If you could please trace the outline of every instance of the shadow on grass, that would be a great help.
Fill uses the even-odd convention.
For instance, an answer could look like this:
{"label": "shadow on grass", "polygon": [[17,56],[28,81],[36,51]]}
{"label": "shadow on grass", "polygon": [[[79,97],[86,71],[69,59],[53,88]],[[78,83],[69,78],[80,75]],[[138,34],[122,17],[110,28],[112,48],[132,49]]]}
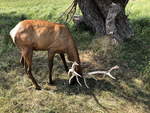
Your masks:
{"label": "shadow on grass", "polygon": [[12,47],[12,42],[11,44],[9,43],[13,40],[10,39],[9,33],[10,31],[18,22],[27,18],[26,15],[22,14],[21,15],[17,15],[16,12],[12,12],[7,14],[3,13],[0,13],[0,54],[1,54],[11,49]]}
{"label": "shadow on grass", "polygon": [[142,71],[148,63],[148,62],[150,59],[150,43],[149,45],[150,40],[149,35],[150,37],[150,31],[149,33],[150,25],[150,18],[140,18],[136,20],[132,20],[132,24],[135,34],[135,36],[130,40],[129,40],[123,44],[121,50],[120,59],[126,61],[129,65],[130,68],[137,69],[138,71]]}
{"label": "shadow on grass", "polygon": [[[135,103],[140,103],[146,105],[150,110],[150,98],[149,100],[150,94],[143,91],[134,85],[133,85],[129,87],[134,89],[134,91],[132,93],[127,91],[126,89],[122,87],[119,81],[109,81],[104,79],[96,81],[92,79],[88,79],[87,82],[90,87],[90,89],[88,89],[85,87],[83,82],[82,81],[83,86],[81,88],[78,84],[70,86],[69,84],[68,86],[68,80],[62,79],[56,79],[55,82],[56,90],[54,90],[54,92],[59,93],[64,93],[68,95],[77,95],[82,94],[91,96],[99,106],[103,108],[103,109],[109,113],[109,108],[108,108],[104,106],[100,103],[99,98],[96,93],[97,91],[99,95],[103,91],[111,92],[114,95],[118,97],[122,98],[134,104]],[[111,98],[113,98],[112,96]]]}
{"label": "shadow on grass", "polygon": [[3,13],[5,14],[1,13],[0,16],[0,34],[4,35],[8,35],[7,34],[9,35],[9,32],[18,22],[27,18],[28,17],[24,14],[17,15],[16,13],[18,12],[12,12],[7,14]]}
{"label": "shadow on grass", "polygon": [[103,85],[103,82],[105,82],[105,86],[106,85],[109,87],[110,83],[108,82],[106,83],[106,81],[101,81],[99,80],[96,82],[95,80],[91,79],[88,80],[88,83],[90,87],[90,89],[88,89],[85,87],[83,82],[82,81],[83,86],[81,87],[77,84],[73,85],[69,85],[68,82],[68,80],[64,79],[56,79],[55,82],[56,90],[54,90],[54,92],[59,93],[64,93],[68,95],[69,96],[74,95],[78,95],[82,94],[91,96],[95,101],[98,106],[103,109],[108,113],[110,113],[109,110],[110,109],[101,104],[98,97],[97,98],[97,94],[95,94],[95,90],[99,92],[101,92],[103,90],[101,86],[99,85],[101,84],[103,87],[102,83]]}
{"label": "shadow on grass", "polygon": [[[97,90],[100,94],[103,91],[107,91],[112,93],[117,96],[125,99],[131,102],[136,103],[134,102],[142,103],[146,105],[150,108],[150,94],[143,91],[143,90],[132,84],[132,81],[128,79],[135,78],[139,76],[127,76],[123,74],[124,75],[119,77],[120,81],[125,81],[126,83],[129,87],[134,89],[134,91],[130,92],[121,86],[121,84],[118,79],[115,81],[101,80],[96,81],[92,79],[88,79],[87,81],[88,85],[89,83],[90,89],[88,89],[85,87],[79,87],[78,85],[70,86],[68,84],[68,80],[64,79],[56,79],[55,85],[57,89],[54,91],[57,93],[64,93],[68,95],[74,95],[83,94],[91,96],[99,106],[106,110],[109,113],[108,109],[110,108],[107,108],[100,103],[98,98],[95,93]],[[124,43],[121,48],[119,55],[119,60],[115,62],[120,64],[124,62],[132,69],[136,69],[141,72],[147,64],[150,58],[150,48],[149,44],[150,40],[149,36],[150,36],[148,28],[149,22],[149,20],[145,19],[143,20],[135,20],[133,21],[134,27],[136,31],[135,32],[136,37]],[[13,26],[21,20],[28,18],[24,15],[18,15],[18,16],[12,13],[13,14],[1,14],[0,17],[0,34],[4,35],[8,35],[8,33]],[[93,35],[87,32],[80,31],[74,32],[74,31],[73,27],[72,29],[73,31],[73,35],[75,38],[80,50],[85,50],[89,49],[88,46],[92,41],[94,38],[92,37]],[[45,64],[47,66],[46,62],[42,63],[37,63],[38,62],[42,62],[44,61],[40,60],[44,58],[37,57],[37,59],[35,59],[36,63],[34,65],[34,67],[39,66],[39,67],[41,71],[45,70],[44,68],[40,67],[40,65],[44,65]],[[41,78],[44,79],[47,78],[42,74]],[[2,81],[6,79],[7,78],[2,78],[0,81],[3,80]],[[6,88],[11,86],[7,85],[6,83]],[[46,60],[47,61],[45,57],[44,60]]]}

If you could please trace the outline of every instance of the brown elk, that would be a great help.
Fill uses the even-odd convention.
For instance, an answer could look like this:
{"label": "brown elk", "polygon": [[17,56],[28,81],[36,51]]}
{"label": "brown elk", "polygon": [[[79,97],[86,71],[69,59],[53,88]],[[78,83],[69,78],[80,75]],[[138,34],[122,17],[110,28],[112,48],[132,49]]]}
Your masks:
{"label": "brown elk", "polygon": [[21,57],[20,61],[24,66],[27,74],[35,86],[36,89],[41,89],[40,87],[34,78],[31,71],[32,62],[32,58],[33,50],[37,50],[48,51],[49,69],[49,84],[52,84],[52,75],[53,59],[56,53],[60,54],[60,55],[65,67],[65,69],[68,73],[68,68],[66,63],[64,54],[66,53],[68,57],[69,60],[74,62],[75,61],[79,64],[76,69],[77,73],[82,74],[82,72],[80,64],[80,60],[77,48],[72,36],[69,30],[65,25],[41,20],[25,20],[20,22],[10,31],[10,35],[13,41],[20,50],[21,54]]}

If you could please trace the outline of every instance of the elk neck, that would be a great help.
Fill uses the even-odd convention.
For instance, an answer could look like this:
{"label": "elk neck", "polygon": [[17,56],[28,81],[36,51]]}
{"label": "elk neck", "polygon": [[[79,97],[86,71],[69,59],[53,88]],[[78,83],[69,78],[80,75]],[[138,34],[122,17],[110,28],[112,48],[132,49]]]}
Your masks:
{"label": "elk neck", "polygon": [[82,71],[80,61],[79,54],[77,48],[73,42],[69,47],[67,52],[68,58],[69,60],[73,62],[76,62],[80,65],[76,66],[76,68],[75,69],[78,74],[82,75]]}

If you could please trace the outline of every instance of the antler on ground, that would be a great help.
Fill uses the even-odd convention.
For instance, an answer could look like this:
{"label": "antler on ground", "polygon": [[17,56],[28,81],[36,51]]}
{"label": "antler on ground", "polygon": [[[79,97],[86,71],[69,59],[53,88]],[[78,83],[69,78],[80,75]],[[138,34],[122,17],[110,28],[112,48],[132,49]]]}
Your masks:
{"label": "antler on ground", "polygon": [[87,86],[86,78],[92,78],[96,80],[98,80],[93,76],[90,75],[101,74],[107,75],[111,78],[113,79],[117,79],[111,75],[111,71],[117,69],[119,69],[119,65],[118,67],[117,65],[111,68],[107,71],[96,71],[90,72],[86,74],[86,73],[82,76],[75,71],[75,66],[78,65],[80,64],[78,64],[75,62],[74,62],[71,68],[71,70],[70,68],[68,73],[69,77],[72,72],[72,75],[69,80],[69,84],[70,84],[73,77],[76,77],[76,79],[79,85],[82,86],[82,85],[79,80],[78,77],[83,77],[84,83],[87,88],[89,88],[88,84]]}
{"label": "antler on ground", "polygon": [[[102,74],[107,75],[113,79],[117,79],[111,75],[111,71],[117,69],[119,69],[119,65],[118,67],[117,65],[113,67],[107,71],[95,71],[87,73],[86,77],[87,76],[93,75],[96,74]],[[93,77],[94,76],[92,76],[92,77]]]}
{"label": "antler on ground", "polygon": [[76,77],[76,79],[79,85],[82,86],[82,85],[79,80],[78,77],[79,76],[80,77],[82,76],[75,71],[75,66],[79,65],[79,64],[75,62],[74,61],[70,70],[69,68],[68,75],[69,77],[72,72],[72,75],[69,80],[69,84],[70,84],[73,77]]}
{"label": "antler on ground", "polygon": [[[69,77],[72,72],[72,75],[69,79],[69,84],[70,84],[72,79],[74,78],[72,77],[76,77],[76,79],[79,85],[82,87],[82,85],[79,80],[78,77],[83,77],[75,71],[75,66],[79,65],[79,64],[75,62],[74,61],[70,70],[69,68],[68,75]],[[84,82],[86,87],[89,88],[89,86],[88,86],[85,78],[84,77],[83,75]]]}

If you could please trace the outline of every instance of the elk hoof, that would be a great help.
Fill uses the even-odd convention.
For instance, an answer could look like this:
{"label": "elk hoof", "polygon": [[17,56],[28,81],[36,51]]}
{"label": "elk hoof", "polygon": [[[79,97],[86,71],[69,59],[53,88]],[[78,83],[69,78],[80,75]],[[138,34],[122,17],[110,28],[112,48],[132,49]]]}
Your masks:
{"label": "elk hoof", "polygon": [[51,81],[52,82],[48,82],[48,85],[53,85],[55,83]]}
{"label": "elk hoof", "polygon": [[36,90],[41,90],[41,88],[42,87],[38,86],[37,85]]}

